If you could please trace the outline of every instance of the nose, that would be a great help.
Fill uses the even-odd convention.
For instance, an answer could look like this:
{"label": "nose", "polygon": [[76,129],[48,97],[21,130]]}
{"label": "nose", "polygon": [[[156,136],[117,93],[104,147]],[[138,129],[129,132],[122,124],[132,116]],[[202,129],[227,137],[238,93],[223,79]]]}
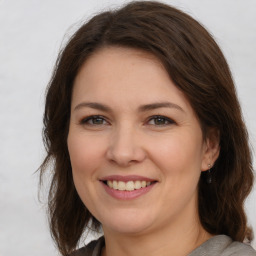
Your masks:
{"label": "nose", "polygon": [[120,166],[125,167],[129,166],[135,163],[139,163],[143,161],[146,157],[146,153],[143,147],[142,139],[141,137],[135,129],[131,127],[121,127],[118,129],[112,134],[110,143],[109,144],[106,155],[108,160],[115,163]]}

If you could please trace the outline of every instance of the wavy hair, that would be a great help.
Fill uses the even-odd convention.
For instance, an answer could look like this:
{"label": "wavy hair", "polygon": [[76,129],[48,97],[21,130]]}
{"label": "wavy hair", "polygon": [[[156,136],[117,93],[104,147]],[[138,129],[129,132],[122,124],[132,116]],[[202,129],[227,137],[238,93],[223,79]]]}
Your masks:
{"label": "wavy hair", "polygon": [[207,136],[207,130],[211,127],[218,129],[220,136],[220,154],[212,170],[212,184],[207,184],[205,174],[201,175],[198,186],[199,215],[202,226],[211,234],[225,234],[238,241],[242,241],[246,238],[250,238],[244,207],[244,202],[252,187],[253,179],[252,160],[248,140],[248,136],[241,112],[230,70],[224,56],[213,38],[205,28],[191,17],[177,9],[162,3],[151,1],[138,1],[130,3],[119,9],[100,13],[81,26],[59,54],[52,77],[47,88],[45,108],[43,137],[47,155],[40,168],[40,182],[47,170],[51,165],[52,176],[48,199],[49,218],[51,233],[62,255],[67,255],[75,249],[84,231],[88,228],[98,229],[101,225],[91,214],[79,198],[74,185],[70,160],[67,145],[67,138],[69,126],[72,89],[75,78],[79,70],[88,57],[101,48],[111,46],[134,48],[151,53],[160,60],[174,83],[186,96],[200,121],[204,136]]}

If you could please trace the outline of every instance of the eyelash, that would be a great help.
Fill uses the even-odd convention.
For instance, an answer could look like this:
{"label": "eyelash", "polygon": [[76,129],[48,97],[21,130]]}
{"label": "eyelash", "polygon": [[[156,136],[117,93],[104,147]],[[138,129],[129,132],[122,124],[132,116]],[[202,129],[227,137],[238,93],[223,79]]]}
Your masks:
{"label": "eyelash", "polygon": [[151,116],[148,120],[147,122],[148,124],[151,120],[155,120],[156,121],[158,119],[162,120],[163,122],[164,120],[164,124],[157,124],[159,125],[154,124],[152,125],[159,126],[165,126],[173,124],[175,124],[175,121],[171,119],[161,115],[153,115],[155,116]]}
{"label": "eyelash", "polygon": [[85,125],[95,125],[95,126],[99,125],[103,125],[104,124],[100,124],[88,123],[91,121],[98,119],[100,119],[106,122],[108,121],[106,121],[104,116],[96,115],[92,115],[94,116],[89,116],[85,118],[80,121],[80,124]]}
{"label": "eyelash", "polygon": [[[175,124],[175,121],[171,119],[161,115],[156,115],[149,117],[146,123],[148,124],[151,125],[160,126],[165,126],[173,124]],[[92,122],[98,119],[99,121],[99,118],[102,122],[106,122],[108,125],[109,123],[104,116],[96,115],[92,115],[94,116],[89,116],[81,120],[80,123],[82,125],[92,125],[90,126],[106,125],[103,123],[98,124],[96,123],[90,123],[92,120]],[[165,123],[163,124],[158,124],[158,125],[155,123],[156,121],[157,119],[162,121]],[[149,124],[152,120],[155,120],[154,124]]]}

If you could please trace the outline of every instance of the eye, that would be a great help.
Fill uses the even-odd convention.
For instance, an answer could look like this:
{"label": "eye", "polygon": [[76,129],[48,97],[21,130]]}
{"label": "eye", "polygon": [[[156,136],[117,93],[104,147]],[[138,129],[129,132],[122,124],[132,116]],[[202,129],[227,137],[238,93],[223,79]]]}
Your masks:
{"label": "eye", "polygon": [[101,125],[105,125],[109,123],[105,120],[105,118],[104,117],[96,115],[92,116],[90,116],[85,118],[80,121],[81,124],[84,125],[95,125],[93,126]]}
{"label": "eye", "polygon": [[176,123],[171,119],[163,116],[157,115],[158,116],[154,116],[150,117],[149,122],[148,120],[148,124],[158,126],[164,126]]}

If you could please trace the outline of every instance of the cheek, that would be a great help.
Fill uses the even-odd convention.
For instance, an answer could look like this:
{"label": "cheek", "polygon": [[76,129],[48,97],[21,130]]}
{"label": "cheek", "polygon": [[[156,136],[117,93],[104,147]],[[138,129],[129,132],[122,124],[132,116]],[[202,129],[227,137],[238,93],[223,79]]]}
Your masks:
{"label": "cheek", "polygon": [[191,136],[191,133],[182,133],[180,134],[176,134],[172,136],[167,136],[166,138],[162,138],[156,142],[152,143],[151,141],[150,151],[151,156],[160,168],[167,175],[177,176],[178,177],[184,175],[190,176],[195,175],[195,172],[200,174],[200,170],[202,158],[202,154],[201,139],[196,136]]}
{"label": "cheek", "polygon": [[75,134],[70,133],[68,137],[68,148],[72,167],[73,173],[77,175],[87,175],[92,174],[97,167],[100,163],[101,162],[104,155],[104,144],[102,140],[98,138],[95,138],[95,136],[80,136],[76,134]]}
{"label": "cheek", "polygon": [[95,191],[98,182],[96,174],[97,169],[101,165],[103,150],[102,140],[97,139],[92,136],[86,136],[79,134],[70,133],[68,137],[68,148],[71,162],[73,178],[76,189],[80,197],[84,204],[90,211],[94,216],[97,216],[95,212],[97,201],[97,194]]}

